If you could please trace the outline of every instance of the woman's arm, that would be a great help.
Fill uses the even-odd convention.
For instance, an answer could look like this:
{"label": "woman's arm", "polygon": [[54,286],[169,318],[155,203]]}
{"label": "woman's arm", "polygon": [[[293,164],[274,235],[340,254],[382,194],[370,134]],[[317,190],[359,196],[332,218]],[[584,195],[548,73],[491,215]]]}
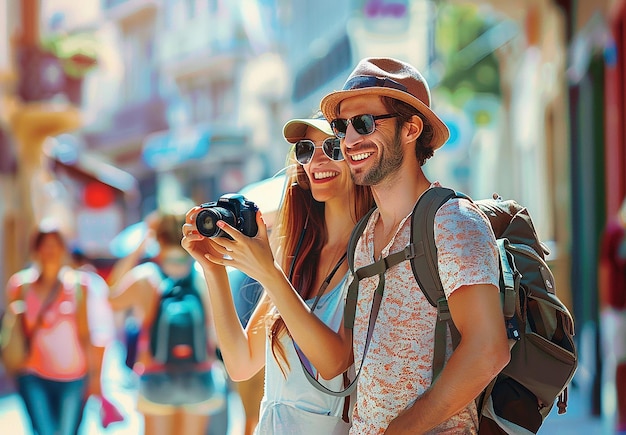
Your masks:
{"label": "woman's arm", "polygon": [[91,395],[101,395],[101,379],[102,365],[105,348],[104,346],[97,346],[92,342],[89,328],[88,309],[88,305],[89,291],[87,286],[89,278],[85,276],[83,278],[81,271],[73,271],[68,275],[72,278],[67,284],[75,287],[75,295],[77,302],[77,325],[80,343],[84,353],[86,361],[88,382],[87,387],[87,397]]}
{"label": "woman's arm", "polygon": [[[263,367],[265,359],[265,334],[253,333],[249,334],[242,326],[236,311],[227,274],[225,267],[213,263],[204,256],[214,248],[213,239],[205,238],[198,233],[194,226],[188,223],[183,226],[184,236],[180,244],[198,263],[202,268],[208,291],[209,306],[213,324],[219,347],[227,370],[232,380],[239,381],[249,379]],[[260,306],[267,307],[267,304],[260,304],[253,316],[261,317],[265,315]],[[187,215],[195,213],[193,208]]]}
{"label": "woman's arm", "polygon": [[346,370],[352,362],[352,338],[350,333],[341,326],[339,332],[335,332],[314,315],[304,301],[292,286],[278,263],[274,260],[267,234],[267,230],[259,211],[257,215],[258,234],[254,237],[247,237],[221,220],[217,225],[231,236],[233,240],[222,237],[214,238],[214,253],[209,253],[207,258],[216,264],[233,266],[256,280],[263,286],[280,313],[292,337],[323,378],[330,379]]}
{"label": "woman's arm", "polygon": [[148,242],[150,236],[147,236],[139,245],[136,249],[126,256],[116,261],[111,270],[107,278],[107,284],[111,287],[117,284],[119,280],[140,263],[145,254],[145,246]]}
{"label": "woman's arm", "polygon": [[112,269],[107,278],[107,283],[109,286],[113,286],[134,267],[138,265],[145,256],[148,246],[152,243],[156,243],[155,234],[159,221],[159,211],[154,211],[147,216],[144,221],[147,228],[143,238],[136,248],[125,257],[121,258],[114,264]]}
{"label": "woman's arm", "polygon": [[154,301],[155,291],[155,285],[151,280],[147,273],[148,264],[142,264],[133,268],[121,277],[115,284],[110,287],[109,298],[109,302],[113,311],[127,310],[132,307],[141,306],[145,308],[151,306]]}

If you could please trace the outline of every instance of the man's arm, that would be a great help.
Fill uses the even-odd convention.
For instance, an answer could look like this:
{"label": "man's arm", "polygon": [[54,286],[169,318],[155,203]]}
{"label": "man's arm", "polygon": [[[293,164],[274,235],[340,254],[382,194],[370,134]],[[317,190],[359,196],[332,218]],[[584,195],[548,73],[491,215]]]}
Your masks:
{"label": "man's arm", "polygon": [[448,299],[449,308],[455,324],[461,336],[461,341],[444,367],[440,375],[426,392],[413,404],[392,421],[385,434],[412,434],[425,432],[447,420],[459,412],[475,399],[494,377],[508,364],[510,356],[498,289],[491,285],[472,285],[458,288]]}

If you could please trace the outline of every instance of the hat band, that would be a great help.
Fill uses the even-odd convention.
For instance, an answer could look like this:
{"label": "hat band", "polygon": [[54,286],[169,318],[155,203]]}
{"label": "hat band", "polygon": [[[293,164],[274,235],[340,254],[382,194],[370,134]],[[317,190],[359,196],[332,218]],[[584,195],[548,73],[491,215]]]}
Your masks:
{"label": "hat band", "polygon": [[343,88],[344,91],[358,89],[373,87],[384,87],[396,89],[404,92],[409,94],[407,87],[402,84],[391,79],[386,77],[364,76],[355,76],[348,80],[345,84]]}

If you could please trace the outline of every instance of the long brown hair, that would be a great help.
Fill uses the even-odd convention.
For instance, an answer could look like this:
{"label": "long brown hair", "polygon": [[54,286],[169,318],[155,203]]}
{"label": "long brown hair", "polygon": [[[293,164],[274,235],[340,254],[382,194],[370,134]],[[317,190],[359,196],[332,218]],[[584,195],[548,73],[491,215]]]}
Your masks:
{"label": "long brown hair", "polygon": [[[325,204],[314,199],[310,190],[302,183],[297,183],[298,178],[307,177],[302,166],[295,160],[293,147],[288,156],[287,185],[285,196],[277,217],[272,234],[276,246],[280,246],[281,251],[276,253],[282,268],[290,278],[293,286],[304,300],[312,298],[315,290],[311,287],[316,280],[320,253],[327,240],[326,223],[324,217],[324,210]],[[273,356],[278,362],[284,375],[286,373],[281,360],[289,368],[289,364],[286,358],[285,351],[279,341],[282,334],[289,333],[283,320],[277,312],[269,318],[269,337]],[[374,205],[370,187],[355,185],[353,202],[351,201],[353,219],[355,223]]]}

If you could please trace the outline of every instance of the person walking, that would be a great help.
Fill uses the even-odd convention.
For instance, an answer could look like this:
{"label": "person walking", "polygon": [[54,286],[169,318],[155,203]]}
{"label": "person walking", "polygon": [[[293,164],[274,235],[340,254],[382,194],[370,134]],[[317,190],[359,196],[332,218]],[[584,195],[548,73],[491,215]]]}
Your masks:
{"label": "person walking", "polygon": [[22,366],[16,369],[15,378],[18,392],[23,400],[33,430],[39,435],[75,435],[79,428],[87,398],[91,395],[100,396],[103,406],[111,404],[101,397],[101,372],[104,343],[93,343],[89,327],[89,300],[95,291],[89,289],[90,281],[85,273],[72,269],[68,264],[68,250],[64,236],[54,220],[46,219],[40,223],[32,238],[31,249],[33,264],[9,277],[6,290],[7,310],[4,316],[19,316],[26,337],[28,353]]}
{"label": "person walking", "polygon": [[[193,259],[182,249],[180,228],[184,222],[184,212],[159,212],[153,216],[154,236],[159,246],[159,252],[154,258],[133,267],[123,266],[127,271],[114,281],[109,299],[113,311],[125,311],[132,310],[140,326],[137,348],[137,357],[133,367],[139,378],[137,410],[144,416],[145,435],[172,435],[176,434],[205,435],[210,426],[210,416],[225,406],[225,388],[219,387],[227,382],[217,358],[209,302],[203,287],[204,282],[200,274],[195,271]],[[165,296],[173,296],[178,292],[186,292],[181,302],[168,308],[160,303]],[[190,330],[184,329],[186,337],[175,335],[177,326],[182,328],[188,318],[197,319]],[[188,338],[191,333],[195,339],[194,346],[200,340],[199,349],[175,340]],[[170,361],[178,357],[182,361],[175,363]],[[172,297],[172,301],[180,301]]]}
{"label": "person walking", "polygon": [[[348,239],[354,224],[374,205],[369,188],[354,185],[336,139],[327,121],[319,114],[310,118],[290,120],[283,128],[284,138],[293,145],[289,155],[289,174],[285,196],[272,230],[271,245],[261,213],[257,211],[258,234],[250,238],[220,220],[216,225],[230,237],[207,238],[199,234],[195,221],[199,208],[190,209],[184,229],[183,247],[202,265],[208,286],[218,339],[227,371],[234,381],[248,379],[265,366],[265,387],[256,434],[344,434],[348,432],[350,399],[328,395],[313,387],[305,377],[301,364],[321,383],[328,388],[339,390],[345,386],[346,380],[342,373],[350,367],[351,355],[346,355],[343,370],[331,378],[314,369],[315,365],[300,351],[303,341],[316,333],[315,329],[299,330],[299,318],[306,317],[321,329],[335,332],[341,327],[347,287],[348,268],[345,259]],[[237,318],[225,265],[235,267],[262,285],[265,290],[245,329]],[[317,357],[324,358],[330,350],[322,347],[316,349]]]}
{"label": "person walking", "polygon": [[[456,433],[477,433],[479,423],[474,400],[508,362],[510,357],[499,295],[497,246],[487,218],[467,199],[450,200],[438,210],[433,223],[439,271],[451,317],[460,335],[460,342],[453,352],[449,348],[446,365],[435,380],[432,375],[434,334],[437,312],[420,290],[408,261],[384,272],[384,292],[365,358],[368,327],[373,297],[379,282],[378,276],[360,280],[352,340],[355,362],[363,361],[358,380],[352,430],[353,434]],[[348,77],[342,90],[329,93],[321,101],[321,109],[341,142],[341,148],[355,184],[371,186],[377,208],[372,214],[356,247],[354,264],[355,270],[405,248],[410,243],[412,210],[423,192],[438,184],[427,179],[422,167],[449,138],[448,128],[432,109],[428,84],[416,68],[400,59],[382,58],[363,58]]]}
{"label": "person walking", "polygon": [[608,353],[613,356],[614,366],[614,383],[616,391],[617,412],[616,433],[622,435],[626,435],[626,200],[625,198],[616,216],[608,220],[602,237],[599,261],[599,291],[601,312],[610,327],[606,335],[610,337],[608,341]]}

